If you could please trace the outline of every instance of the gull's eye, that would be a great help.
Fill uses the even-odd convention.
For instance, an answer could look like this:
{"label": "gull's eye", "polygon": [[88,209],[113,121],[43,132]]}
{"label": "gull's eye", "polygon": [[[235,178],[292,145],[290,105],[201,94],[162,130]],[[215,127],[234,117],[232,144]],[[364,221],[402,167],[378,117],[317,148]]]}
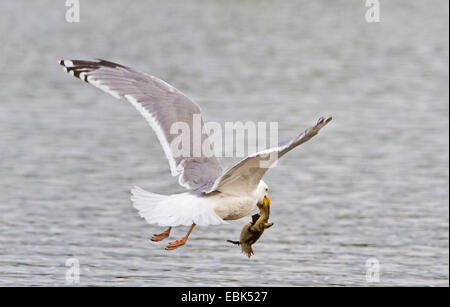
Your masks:
{"label": "gull's eye", "polygon": [[268,192],[268,188],[265,188],[265,192],[267,193]]}

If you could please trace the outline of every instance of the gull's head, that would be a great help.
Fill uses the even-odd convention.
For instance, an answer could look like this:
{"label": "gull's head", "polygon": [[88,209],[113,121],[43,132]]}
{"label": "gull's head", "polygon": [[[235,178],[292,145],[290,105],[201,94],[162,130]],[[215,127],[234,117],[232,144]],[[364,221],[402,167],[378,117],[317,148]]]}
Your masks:
{"label": "gull's head", "polygon": [[257,204],[258,207],[269,207],[270,205],[270,199],[268,195],[268,186],[265,182],[261,180],[257,188],[258,201]]}

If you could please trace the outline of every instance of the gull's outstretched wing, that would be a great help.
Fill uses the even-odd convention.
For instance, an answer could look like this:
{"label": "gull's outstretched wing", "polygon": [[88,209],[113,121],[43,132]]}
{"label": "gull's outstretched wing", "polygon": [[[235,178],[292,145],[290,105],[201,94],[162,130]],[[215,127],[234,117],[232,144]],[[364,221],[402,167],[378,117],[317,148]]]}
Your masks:
{"label": "gull's outstretched wing", "polygon": [[216,180],[214,184],[206,193],[210,193],[216,191],[229,191],[244,190],[249,192],[256,188],[262,178],[269,168],[280,158],[289,151],[312,138],[314,136],[318,134],[319,130],[331,121],[332,117],[321,117],[315,126],[309,128],[295,137],[287,141],[281,143],[277,146],[263,150],[247,157],[228,170]]}
{"label": "gull's outstretched wing", "polygon": [[[179,184],[188,189],[198,189],[204,186],[210,186],[222,173],[222,168],[214,155],[205,156],[202,150],[198,151],[194,148],[200,144],[211,147],[207,134],[204,130],[204,125],[199,106],[182,93],[167,83],[155,77],[135,71],[130,68],[100,59],[95,61],[71,60],[63,60],[59,62],[68,73],[90,84],[119,99],[125,99],[133,105],[149,123],[155,132],[162,146],[169,163],[172,175],[175,176],[179,175]],[[174,147],[174,140],[179,134],[170,134],[171,125],[178,122],[185,123],[189,128],[189,148],[180,155],[178,146]],[[194,137],[194,128],[201,131],[201,137]],[[199,121],[199,127],[193,127],[195,115]]]}

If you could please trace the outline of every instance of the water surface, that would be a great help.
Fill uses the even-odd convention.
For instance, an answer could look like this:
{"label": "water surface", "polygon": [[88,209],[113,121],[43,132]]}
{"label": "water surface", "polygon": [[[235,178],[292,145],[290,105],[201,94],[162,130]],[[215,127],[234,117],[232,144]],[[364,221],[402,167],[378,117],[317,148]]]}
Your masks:
{"label": "water surface", "polygon": [[[366,285],[366,259],[374,257],[380,262],[380,285],[392,286],[409,285],[449,286],[449,144],[448,1],[383,1],[380,24],[366,23],[364,1],[238,1],[217,2],[207,1],[81,1],[81,23],[66,23],[64,1],[1,1],[0,5],[0,285],[65,286],[66,260],[75,256],[81,262],[80,286],[261,286]],[[169,174],[168,164],[153,132],[132,107],[64,74],[56,62],[61,58],[95,58],[109,59],[158,76],[186,93],[200,104],[208,121],[278,121],[280,138],[291,137],[325,115],[333,115],[334,120],[314,139],[286,156],[266,177],[272,200],[271,219],[275,224],[254,247],[256,255],[249,260],[224,240],[236,238],[247,218],[219,227],[196,227],[187,246],[171,252],[163,251],[164,244],[152,244],[148,238],[162,229],[146,224],[131,207],[129,189],[135,184],[151,191],[167,194],[184,191]],[[175,229],[175,238],[184,235],[185,227]],[[222,159],[225,168],[235,160]]]}

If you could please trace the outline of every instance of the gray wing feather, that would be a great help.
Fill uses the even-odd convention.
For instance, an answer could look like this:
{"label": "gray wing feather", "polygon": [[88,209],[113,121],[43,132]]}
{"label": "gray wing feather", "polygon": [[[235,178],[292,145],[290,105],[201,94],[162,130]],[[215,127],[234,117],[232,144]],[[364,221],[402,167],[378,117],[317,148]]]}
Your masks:
{"label": "gray wing feather", "polygon": [[[155,77],[135,71],[122,65],[99,59],[95,61],[71,60],[63,60],[59,62],[68,73],[108,93],[117,98],[129,101],[144,117],[155,131],[158,138],[168,159],[172,175],[179,176],[179,183],[189,189],[198,189],[205,186],[210,186],[222,173],[222,169],[215,155],[205,156],[203,152],[194,154],[194,140],[211,147],[207,134],[203,128],[204,124],[199,106],[182,93],[167,83]],[[190,128],[190,154],[174,155],[174,150],[171,146],[172,142],[178,135],[170,133],[171,125],[176,122],[185,122]],[[197,113],[200,118],[202,133],[199,139],[193,137],[193,118]]]}
{"label": "gray wing feather", "polygon": [[307,129],[293,138],[284,142],[281,142],[278,146],[266,149],[249,156],[242,160],[224,173],[221,177],[218,178],[212,186],[206,193],[210,193],[216,191],[222,191],[229,188],[235,190],[243,189],[247,191],[253,190],[259,183],[262,178],[269,168],[275,164],[282,156],[296,147],[309,140],[313,137],[318,134],[319,130],[331,121],[333,117],[321,117],[318,121],[316,125]]}

